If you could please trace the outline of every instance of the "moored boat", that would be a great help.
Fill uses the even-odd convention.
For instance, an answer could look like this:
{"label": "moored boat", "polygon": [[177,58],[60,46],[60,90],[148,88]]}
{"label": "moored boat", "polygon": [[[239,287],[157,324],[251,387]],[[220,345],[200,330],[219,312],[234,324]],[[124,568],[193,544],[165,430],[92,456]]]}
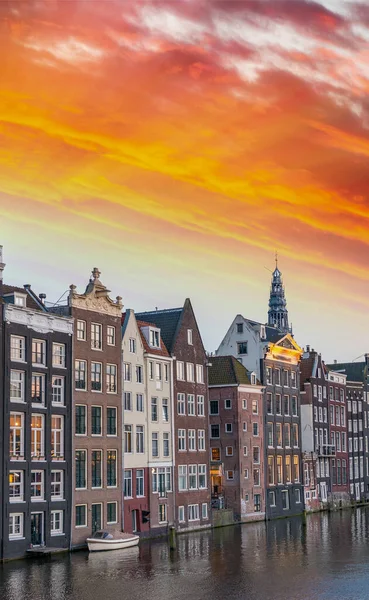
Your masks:
{"label": "moored boat", "polygon": [[126,533],[121,533],[116,537],[107,531],[99,530],[94,533],[91,538],[87,538],[88,548],[90,552],[103,551],[110,551],[133,547],[138,545],[139,541],[139,536]]}

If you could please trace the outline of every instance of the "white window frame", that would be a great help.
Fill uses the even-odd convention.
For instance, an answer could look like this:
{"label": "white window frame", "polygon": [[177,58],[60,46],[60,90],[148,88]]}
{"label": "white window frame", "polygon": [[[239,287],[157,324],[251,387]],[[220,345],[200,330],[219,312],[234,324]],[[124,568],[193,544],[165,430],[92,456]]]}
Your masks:
{"label": "white window frame", "polygon": [[[53,414],[51,417],[51,450],[52,460],[59,459],[64,459],[64,434],[65,430],[64,423],[64,415],[57,415]],[[53,447],[55,451],[55,449],[59,443],[60,449],[58,454],[56,453],[52,453]],[[56,419],[56,422],[59,422],[60,426],[55,428],[53,425],[53,420]],[[57,441],[58,435],[60,433],[60,442]]]}
{"label": "white window frame", "polygon": [[[50,535],[53,536],[64,535],[64,511],[62,510],[52,510],[50,514]],[[57,516],[59,519],[59,527],[55,528]]]}
{"label": "white window frame", "polygon": [[[14,503],[24,502],[24,470],[11,470],[9,473],[9,502],[13,504]],[[15,482],[15,481],[11,482],[10,479],[11,475],[15,475],[16,474],[20,474],[19,481]],[[19,487],[19,495],[15,496],[10,494],[10,490],[14,490]]]}
{"label": "white window frame", "polygon": [[191,329],[187,329],[187,341],[188,345],[193,345],[193,330]]}
{"label": "white window frame", "polygon": [[205,430],[206,429],[198,429],[198,451],[206,451],[205,431]]}
{"label": "white window frame", "polygon": [[[196,467],[198,467],[197,472],[198,470],[198,489],[201,490],[207,489],[207,465],[205,464],[200,464]],[[200,477],[203,478],[203,485],[200,485]]]}
{"label": "white window frame", "polygon": [[[31,353],[32,365],[37,366],[46,366],[46,341],[41,339],[32,339],[31,349]],[[33,359],[33,354],[35,353],[37,354],[38,352],[33,350],[33,346],[34,342],[36,344],[41,344],[41,345],[43,349],[41,353],[43,356],[43,362],[34,362]]]}
{"label": "white window frame", "polygon": [[[24,513],[10,513],[9,516],[9,540],[24,539]],[[16,533],[10,533],[12,528],[13,532],[14,532],[15,528],[15,520],[18,519],[19,517],[19,533],[15,534]],[[18,524],[17,527],[18,529]]]}
{"label": "white window frame", "polygon": [[185,381],[185,363],[182,361],[178,361],[177,359],[176,366],[176,373],[177,379],[181,381]]}
{"label": "white window frame", "polygon": [[[102,351],[102,325],[98,323],[93,322],[92,321],[90,325],[91,345],[91,349],[92,349],[96,351]],[[96,335],[96,332],[98,332],[98,335]]]}
{"label": "white window frame", "polygon": [[[20,402],[24,403],[25,401],[25,373],[26,372],[13,369],[12,369],[10,373],[10,401],[13,402]],[[14,382],[12,382],[12,377],[15,373],[16,374],[20,376],[18,381],[15,382],[15,385],[18,387],[19,384],[20,393],[20,397],[14,396],[12,394],[12,385],[14,385]]]}
{"label": "white window frame", "polygon": [[199,384],[204,384],[204,368],[202,364],[196,364],[196,382]]}
{"label": "white window frame", "polygon": [[[110,346],[115,346],[116,344],[116,330],[115,326],[108,325],[107,328],[107,345]],[[113,341],[108,341],[111,340]]]}
{"label": "white window frame", "polygon": [[[178,491],[187,491],[188,487],[188,466],[186,465],[179,465],[178,468]],[[183,481],[185,482],[185,486],[182,485]]]}
{"label": "white window frame", "polygon": [[52,347],[52,366],[56,368],[65,368],[66,364],[66,345],[62,343],[57,342],[53,342]]}
{"label": "white window frame", "polygon": [[[33,485],[32,482],[31,480],[30,488],[30,494],[31,502],[41,502],[45,500],[45,471],[40,469],[32,469],[31,472],[31,478],[32,480],[32,474],[41,474],[41,476],[40,481],[36,481]],[[41,496],[33,496],[32,493],[32,485],[38,486],[40,485],[41,492]]]}
{"label": "white window frame", "polygon": [[[45,415],[38,413],[32,413],[31,418],[31,459],[44,459],[45,455]],[[41,427],[32,428],[32,423],[33,417],[40,418],[41,420]],[[35,449],[38,443],[37,440],[37,432],[41,432],[40,441],[40,453],[36,453]]]}
{"label": "white window frame", "polygon": [[178,521],[181,523],[185,522],[185,507],[182,505],[178,507]]}
{"label": "white window frame", "polygon": [[201,508],[201,517],[203,520],[207,520],[208,518],[208,504],[206,503],[202,503]]}
{"label": "white window frame", "polygon": [[[24,336],[11,335],[10,340],[10,357],[11,361],[16,362],[26,362],[26,340]],[[12,343],[16,341],[19,342],[19,346],[15,347]]]}
{"label": "white window frame", "polygon": [[188,362],[186,364],[186,373],[187,381],[190,382],[195,383],[195,368],[194,363]]}
{"label": "white window frame", "polygon": [[204,417],[205,415],[205,399],[203,395],[197,395],[197,416],[200,417]]}
{"label": "white window frame", "polygon": [[[107,518],[106,524],[109,525],[116,524],[118,521],[118,502],[116,501],[110,501],[106,503],[106,520]],[[115,514],[116,516],[114,521],[109,521],[108,518],[108,505],[112,505],[110,504],[114,504],[116,508],[115,509]]]}
{"label": "white window frame", "polygon": [[191,504],[189,505],[188,506],[188,520],[189,522],[198,521],[200,520],[199,511],[199,505],[197,504]]}
{"label": "white window frame", "polygon": [[[51,477],[50,481],[51,491],[51,501],[57,501],[64,500],[64,470],[51,470]],[[60,481],[53,481],[53,475],[54,475],[56,474],[60,475]],[[60,487],[60,492],[58,495],[54,493],[56,488]]]}
{"label": "white window frame", "polygon": [[[197,464],[190,464],[192,465],[188,465],[188,490],[190,491],[199,489],[198,488],[198,475]],[[194,481],[195,485],[191,485],[191,478],[194,478]]]}
{"label": "white window frame", "polygon": [[[76,337],[77,341],[86,341],[87,335],[87,325],[86,321],[78,319],[77,321],[76,328]],[[81,324],[83,324],[82,328],[78,326]],[[80,334],[82,331],[83,335],[81,337]]]}
{"label": "white window frame", "polygon": [[[52,375],[52,404],[58,406],[64,406],[65,404],[65,377],[63,376],[56,375]],[[55,400],[55,396],[54,391],[59,393],[56,394],[60,396],[61,400],[60,402]],[[61,384],[55,384],[56,379],[57,380],[61,380]]]}
{"label": "white window frame", "polygon": [[[31,379],[31,402],[33,406],[45,406],[46,385],[46,381],[45,374],[36,372],[32,372]],[[40,378],[40,394],[41,402],[34,402],[33,399],[32,395],[33,379],[35,377]]]}

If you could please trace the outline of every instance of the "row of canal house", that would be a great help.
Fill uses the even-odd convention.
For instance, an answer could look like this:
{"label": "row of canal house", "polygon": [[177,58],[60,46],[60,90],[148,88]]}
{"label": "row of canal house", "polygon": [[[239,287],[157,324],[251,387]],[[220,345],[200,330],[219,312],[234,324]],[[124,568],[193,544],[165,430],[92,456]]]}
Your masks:
{"label": "row of canal house", "polygon": [[368,500],[369,488],[368,355],[363,362],[327,365],[316,351],[299,347],[290,328],[282,276],[277,264],[273,272],[267,325],[237,314],[214,356],[206,354],[190,300],[179,308],[140,313],[123,309],[122,298],[111,299],[109,290],[101,283],[99,269],[94,269],[83,294],[72,284],[57,305],[47,304],[44,294],[36,295],[29,284],[20,288],[2,283],[4,265],[0,251],[0,355],[1,375],[0,398],[0,428],[4,432],[0,468],[0,558],[16,557],[43,546],[70,549],[84,546],[86,538],[98,529],[135,531],[144,536],[166,533],[170,525],[181,531],[211,526],[223,508],[238,521],[260,520],[297,514],[309,510]]}

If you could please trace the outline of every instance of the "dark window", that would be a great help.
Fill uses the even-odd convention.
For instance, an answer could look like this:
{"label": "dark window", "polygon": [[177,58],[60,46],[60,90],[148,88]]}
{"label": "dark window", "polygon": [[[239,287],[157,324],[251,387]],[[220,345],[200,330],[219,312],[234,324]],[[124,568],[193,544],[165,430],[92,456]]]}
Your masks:
{"label": "dark window", "polygon": [[93,504],[91,505],[92,513],[92,531],[94,532],[100,530],[102,526],[102,505],[100,504]]}
{"label": "dark window", "polygon": [[100,488],[102,485],[102,453],[99,449],[98,451],[92,451],[91,465],[92,471],[92,487],[96,488]]}
{"label": "dark window", "polygon": [[99,363],[92,362],[91,365],[91,389],[95,391],[101,391],[102,389],[102,365]]}
{"label": "dark window", "polygon": [[261,510],[261,495],[259,494],[255,494],[254,497],[254,512],[260,512]]}
{"label": "dark window", "polygon": [[216,425],[211,425],[211,437],[214,438],[219,438],[220,436],[220,425],[218,424]]}
{"label": "dark window", "polygon": [[117,503],[115,502],[110,502],[108,503],[107,504],[107,523],[116,523],[117,521]]}
{"label": "dark window", "polygon": [[93,406],[91,410],[91,416],[92,414],[91,423],[91,431],[92,435],[101,435],[102,431],[101,416],[102,412],[102,408],[100,407]]}
{"label": "dark window", "polygon": [[76,489],[82,489],[86,487],[86,450],[77,450],[75,454],[76,472]]}
{"label": "dark window", "polygon": [[217,400],[211,400],[210,403],[210,414],[213,415],[218,415],[219,413],[219,401]]}
{"label": "dark window", "polygon": [[237,333],[243,333],[243,323],[238,323],[237,326]]}
{"label": "dark window", "polygon": [[337,461],[337,485],[341,485],[341,461],[339,458]]}
{"label": "dark window", "polygon": [[337,484],[337,477],[336,470],[335,459],[332,459],[332,467],[331,465],[332,473],[332,484],[335,485]]}
{"label": "dark window", "polygon": [[238,354],[244,355],[248,354],[248,350],[247,341],[243,342],[240,342],[237,344],[238,348]]}
{"label": "dark window", "polygon": [[86,505],[77,505],[76,508],[76,519],[75,523],[76,527],[86,526],[87,525],[86,518]]}
{"label": "dark window", "polygon": [[75,363],[75,388],[77,389],[81,389],[85,390],[86,388],[86,361],[76,360]]}
{"label": "dark window", "polygon": [[117,483],[117,452],[114,450],[109,450],[107,454],[107,487],[116,487]]}
{"label": "dark window", "polygon": [[109,407],[111,408],[107,408],[107,435],[116,435],[117,433],[117,409],[113,407]]}
{"label": "dark window", "polygon": [[75,429],[76,434],[82,435],[86,435],[87,431],[86,430],[86,406],[82,406],[78,405],[75,408]]}

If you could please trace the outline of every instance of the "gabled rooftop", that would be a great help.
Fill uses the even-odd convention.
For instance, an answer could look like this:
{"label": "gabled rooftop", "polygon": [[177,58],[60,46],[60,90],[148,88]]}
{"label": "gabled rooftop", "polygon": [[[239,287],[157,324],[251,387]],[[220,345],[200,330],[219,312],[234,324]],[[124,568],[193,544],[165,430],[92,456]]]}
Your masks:
{"label": "gabled rooftop", "polygon": [[251,385],[251,375],[241,363],[233,356],[212,356],[208,358],[211,365],[208,372],[210,386],[225,385]]}
{"label": "gabled rooftop", "polygon": [[179,308],[176,308],[143,312],[135,314],[137,320],[147,323],[150,323],[161,330],[161,336],[164,342],[166,349],[171,353],[173,349],[178,328],[183,309],[183,307]]}

